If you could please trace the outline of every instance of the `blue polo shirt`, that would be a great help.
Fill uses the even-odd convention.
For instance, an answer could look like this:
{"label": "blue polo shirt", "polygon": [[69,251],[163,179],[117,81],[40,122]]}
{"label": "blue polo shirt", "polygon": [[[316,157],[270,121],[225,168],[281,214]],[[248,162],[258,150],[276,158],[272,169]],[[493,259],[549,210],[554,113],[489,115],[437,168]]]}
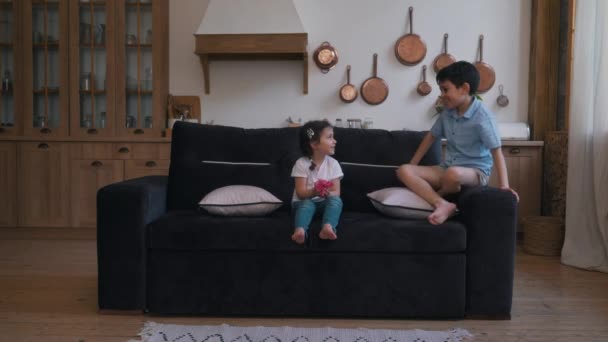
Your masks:
{"label": "blue polo shirt", "polygon": [[443,138],[447,140],[447,145],[445,158],[441,165],[442,167],[457,166],[476,168],[482,171],[489,177],[493,162],[491,150],[501,146],[501,140],[498,132],[493,113],[489,111],[481,101],[473,97],[473,101],[465,113],[461,116],[457,114],[457,109],[447,109],[440,113],[438,118],[430,130],[431,134],[436,138]]}

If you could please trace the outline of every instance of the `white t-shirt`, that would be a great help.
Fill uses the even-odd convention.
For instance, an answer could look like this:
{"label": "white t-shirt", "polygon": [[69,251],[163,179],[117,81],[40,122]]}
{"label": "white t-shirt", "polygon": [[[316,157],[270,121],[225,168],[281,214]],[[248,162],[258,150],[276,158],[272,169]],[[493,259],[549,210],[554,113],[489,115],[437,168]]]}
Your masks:
{"label": "white t-shirt", "polygon": [[[322,179],[331,181],[332,180],[343,177],[343,172],[337,160],[329,156],[326,156],[323,162],[318,169],[312,170],[309,169],[311,164],[311,159],[307,157],[302,157],[297,160],[292,170],[291,177],[302,177],[306,178],[306,189],[314,189],[314,184],[317,180]],[[294,190],[292,201],[297,201],[302,200],[297,195],[295,189]],[[319,196],[312,198],[313,201],[322,200]]]}

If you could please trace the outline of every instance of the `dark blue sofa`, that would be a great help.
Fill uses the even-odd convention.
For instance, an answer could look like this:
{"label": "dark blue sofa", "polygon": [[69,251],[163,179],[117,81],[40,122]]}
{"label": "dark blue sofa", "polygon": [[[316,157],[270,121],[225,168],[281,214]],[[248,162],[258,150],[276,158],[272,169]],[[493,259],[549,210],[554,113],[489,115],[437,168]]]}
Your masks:
{"label": "dark blue sofa", "polygon": [[[423,220],[403,220],[386,217],[378,213],[366,197],[367,192],[398,185],[393,168],[379,168],[368,165],[399,165],[410,160],[425,132],[348,129],[335,128],[337,146],[335,158],[340,161],[345,175],[342,181],[344,208],[336,241],[319,241],[314,224],[307,245],[298,245],[289,240],[293,227],[290,210],[293,181],[289,173],[299,155],[296,128],[247,129],[180,123],[174,126],[169,177],[153,176],[112,184],[98,191],[98,226],[99,308],[106,310],[138,310],[159,314],[265,316],[451,318],[467,317],[509,319],[511,311],[516,223],[516,202],[511,193],[488,187],[465,188],[455,200],[461,214],[437,227]],[[254,185],[265,188],[285,202],[281,208],[268,217],[215,217],[198,210],[198,202],[207,193],[219,187],[234,184]],[[439,163],[441,151],[437,142],[421,162],[428,165]],[[218,161],[268,163],[263,165],[208,164],[202,160]]]}

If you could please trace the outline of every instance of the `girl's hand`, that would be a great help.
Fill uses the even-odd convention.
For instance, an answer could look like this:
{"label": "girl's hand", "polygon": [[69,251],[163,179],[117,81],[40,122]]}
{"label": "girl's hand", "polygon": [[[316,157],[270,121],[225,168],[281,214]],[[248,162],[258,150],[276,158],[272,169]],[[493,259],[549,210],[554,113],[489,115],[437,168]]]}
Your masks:
{"label": "girl's hand", "polygon": [[314,183],[314,190],[322,197],[326,197],[329,195],[330,189],[333,185],[334,184],[330,181],[321,179]]}

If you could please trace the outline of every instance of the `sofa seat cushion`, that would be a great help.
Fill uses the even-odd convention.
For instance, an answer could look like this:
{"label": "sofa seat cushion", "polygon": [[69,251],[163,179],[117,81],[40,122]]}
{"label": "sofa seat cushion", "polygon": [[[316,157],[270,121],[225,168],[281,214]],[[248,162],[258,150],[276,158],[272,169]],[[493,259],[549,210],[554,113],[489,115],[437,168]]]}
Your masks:
{"label": "sofa seat cushion", "polygon": [[265,217],[226,217],[214,216],[192,210],[182,210],[178,211],[170,211],[148,226],[148,247],[154,249],[191,250],[219,250],[248,251],[255,250],[259,251],[272,250],[301,250],[306,247],[294,243],[291,239],[292,221],[289,212],[275,212]]}
{"label": "sofa seat cushion", "polygon": [[448,253],[461,252],[466,249],[466,230],[464,225],[456,220],[449,220],[438,226],[433,226],[425,220],[394,219],[375,213],[343,212],[338,229],[338,239],[334,241],[319,240],[318,236],[320,222],[317,217],[311,225],[308,245],[298,245],[291,240],[293,220],[288,212],[277,212],[265,217],[224,217],[212,216],[194,211],[173,211],[166,214],[148,226],[148,247],[154,249],[191,250],[286,251],[310,252],[308,251],[395,253]]}
{"label": "sofa seat cushion", "polygon": [[316,250],[355,252],[422,253],[443,253],[462,252],[466,250],[466,228],[459,220],[451,219],[438,226],[431,225],[426,219],[402,219],[390,218],[379,213],[343,212],[337,229],[338,233],[338,239],[334,241],[321,240],[317,238],[319,229],[317,224],[312,224],[310,247]]}

